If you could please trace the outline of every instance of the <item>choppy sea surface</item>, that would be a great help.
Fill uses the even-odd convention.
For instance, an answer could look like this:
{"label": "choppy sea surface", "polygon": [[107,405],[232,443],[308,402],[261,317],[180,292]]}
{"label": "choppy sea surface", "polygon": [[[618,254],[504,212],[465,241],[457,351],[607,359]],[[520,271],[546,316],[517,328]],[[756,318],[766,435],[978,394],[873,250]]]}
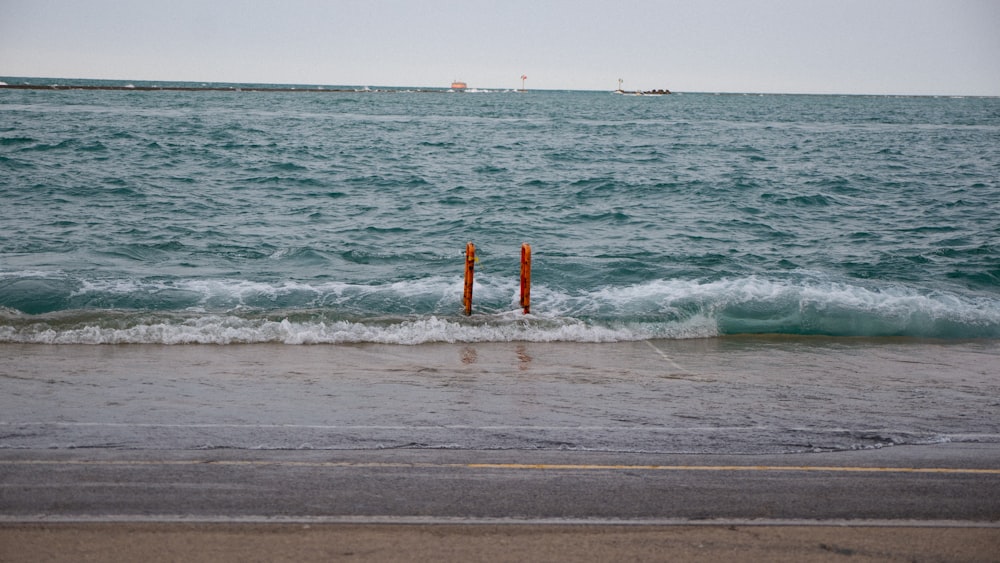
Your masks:
{"label": "choppy sea surface", "polygon": [[[1000,339],[1000,98],[677,94],[666,96],[626,96],[603,92],[539,91],[408,91],[404,89],[340,92],[307,85],[293,91],[0,90],[0,343],[389,343],[545,341],[596,342],[764,334],[976,339]],[[523,315],[518,304],[520,244],[532,244],[532,314]],[[461,314],[465,244],[471,240],[479,249],[471,317]],[[0,78],[11,86],[27,79]]]}

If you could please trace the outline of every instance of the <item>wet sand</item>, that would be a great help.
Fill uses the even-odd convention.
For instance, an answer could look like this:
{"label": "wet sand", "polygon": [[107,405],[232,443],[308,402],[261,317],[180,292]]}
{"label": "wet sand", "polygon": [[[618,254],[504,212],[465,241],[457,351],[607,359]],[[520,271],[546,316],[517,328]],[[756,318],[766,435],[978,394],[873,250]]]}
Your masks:
{"label": "wet sand", "polygon": [[134,449],[360,449],[406,447],[476,449],[546,449],[625,452],[750,454],[865,449],[895,445],[958,442],[1000,442],[1000,379],[1000,349],[995,342],[930,342],[761,337],[603,344],[555,343],[303,346],[274,345],[186,346],[100,346],[0,345],[1,448],[74,448],[111,446]]}

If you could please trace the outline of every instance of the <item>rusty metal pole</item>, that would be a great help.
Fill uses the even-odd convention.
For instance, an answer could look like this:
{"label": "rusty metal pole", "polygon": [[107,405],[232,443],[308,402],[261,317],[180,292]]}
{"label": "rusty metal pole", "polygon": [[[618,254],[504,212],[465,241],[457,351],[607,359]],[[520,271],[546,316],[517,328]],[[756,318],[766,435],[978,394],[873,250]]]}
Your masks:
{"label": "rusty metal pole", "polygon": [[465,273],[464,283],[463,304],[464,310],[466,315],[471,315],[472,309],[472,296],[474,272],[475,260],[475,247],[473,243],[469,242],[466,248]]}
{"label": "rusty metal pole", "polygon": [[520,304],[523,308],[523,314],[530,314],[530,294],[531,272],[531,248],[529,244],[523,243],[521,249],[520,289]]}

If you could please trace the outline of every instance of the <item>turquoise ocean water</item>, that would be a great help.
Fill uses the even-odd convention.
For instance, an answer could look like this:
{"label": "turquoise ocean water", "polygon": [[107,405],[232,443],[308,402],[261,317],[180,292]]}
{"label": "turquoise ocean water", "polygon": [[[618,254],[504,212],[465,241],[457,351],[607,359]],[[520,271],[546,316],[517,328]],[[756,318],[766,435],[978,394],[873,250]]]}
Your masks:
{"label": "turquoise ocean water", "polygon": [[[755,334],[912,337],[950,339],[1000,339],[1000,98],[676,94],[668,96],[620,96],[608,92],[406,91],[333,92],[303,85],[293,92],[210,91],[0,90],[0,342],[79,343],[396,343],[514,341],[611,341]],[[533,247],[532,315],[524,316],[517,305],[520,243]],[[479,247],[472,317],[463,316],[461,302],[465,244],[471,240]]]}

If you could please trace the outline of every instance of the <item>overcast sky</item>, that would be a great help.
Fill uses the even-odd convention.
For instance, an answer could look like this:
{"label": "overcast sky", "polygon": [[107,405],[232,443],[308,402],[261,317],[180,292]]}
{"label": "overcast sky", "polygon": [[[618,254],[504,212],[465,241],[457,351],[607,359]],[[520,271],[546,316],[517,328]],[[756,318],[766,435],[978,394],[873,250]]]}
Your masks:
{"label": "overcast sky", "polygon": [[0,0],[0,76],[401,86],[448,86],[454,78],[480,88],[519,88],[521,74],[528,75],[527,88],[613,90],[622,77],[626,89],[669,88],[673,91],[1000,95],[1000,0],[403,0],[85,0]]}

